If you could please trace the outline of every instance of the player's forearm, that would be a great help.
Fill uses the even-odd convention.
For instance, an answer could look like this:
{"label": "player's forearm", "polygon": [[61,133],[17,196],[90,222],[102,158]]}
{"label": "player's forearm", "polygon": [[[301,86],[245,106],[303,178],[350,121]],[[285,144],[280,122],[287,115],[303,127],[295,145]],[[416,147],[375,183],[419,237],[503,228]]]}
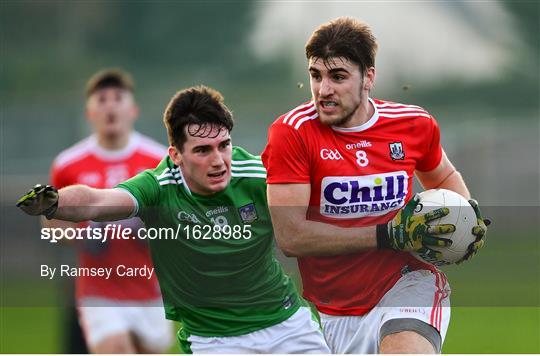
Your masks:
{"label": "player's forearm", "polygon": [[107,199],[107,194],[114,194],[109,190],[97,189],[82,185],[74,185],[59,190],[58,208],[53,217],[55,219],[76,222],[92,220],[97,221],[112,221],[122,219],[127,217],[131,214],[132,208],[111,203],[112,199]]}
{"label": "player's forearm", "polygon": [[58,208],[54,215],[54,219],[75,222],[92,220],[99,216],[99,207],[96,206],[98,200],[94,191],[96,189],[81,185],[73,185],[60,189],[59,192]]}
{"label": "player's forearm", "polygon": [[376,230],[375,226],[359,228],[343,228],[329,224],[301,219],[295,219],[293,214],[274,213],[272,215],[274,223],[274,228],[278,245],[285,255],[293,257],[308,256],[329,256],[347,254],[369,249],[376,248],[377,244],[376,239]]}
{"label": "player's forearm", "polygon": [[342,228],[319,222],[307,221],[301,224],[297,224],[297,228],[293,230],[288,237],[283,240],[288,242],[283,244],[282,249],[286,255],[298,257],[303,256],[330,256],[348,254],[370,249],[376,248],[375,227],[355,228]]}
{"label": "player's forearm", "polygon": [[460,173],[450,161],[444,152],[443,153],[441,161],[435,169],[426,172],[416,171],[416,175],[424,189],[447,189],[455,192],[470,200],[470,194],[464,181]]}
{"label": "player's forearm", "polygon": [[456,170],[435,188],[447,189],[455,192],[463,196],[464,198],[469,199],[471,198],[470,193],[460,173]]}

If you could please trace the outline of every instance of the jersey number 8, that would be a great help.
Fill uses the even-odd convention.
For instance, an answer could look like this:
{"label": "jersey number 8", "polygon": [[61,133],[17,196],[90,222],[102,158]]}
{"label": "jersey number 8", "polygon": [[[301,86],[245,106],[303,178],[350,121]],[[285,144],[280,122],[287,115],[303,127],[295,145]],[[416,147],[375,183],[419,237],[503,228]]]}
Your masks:
{"label": "jersey number 8", "polygon": [[367,157],[367,153],[366,152],[362,150],[358,150],[356,153],[356,157],[357,159],[356,161],[358,165],[362,167],[366,167],[369,163],[369,161]]}

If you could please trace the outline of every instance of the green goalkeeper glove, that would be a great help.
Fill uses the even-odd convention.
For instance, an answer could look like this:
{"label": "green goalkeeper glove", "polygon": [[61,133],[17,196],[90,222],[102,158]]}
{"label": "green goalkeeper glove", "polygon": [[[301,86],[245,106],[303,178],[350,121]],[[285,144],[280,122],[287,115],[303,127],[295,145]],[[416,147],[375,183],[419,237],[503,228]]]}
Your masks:
{"label": "green goalkeeper glove", "polygon": [[452,245],[452,240],[434,236],[449,233],[455,232],[455,226],[452,224],[429,225],[426,223],[445,216],[449,213],[449,209],[445,207],[436,209],[424,214],[418,215],[414,215],[415,210],[420,200],[419,196],[415,195],[397,214],[388,224],[377,225],[377,240],[379,248],[390,248],[400,251],[418,252],[423,257],[429,260],[436,260],[441,257],[441,253],[426,246],[437,246],[442,247]]}
{"label": "green goalkeeper glove", "polygon": [[52,218],[58,207],[58,203],[59,197],[57,189],[54,186],[38,184],[18,200],[16,206],[18,207],[26,213],[33,216],[39,215],[43,215],[48,219],[52,219]]}
{"label": "green goalkeeper glove", "polygon": [[491,219],[483,218],[477,201],[473,199],[468,201],[473,208],[476,214],[477,220],[477,225],[472,228],[472,234],[476,237],[475,241],[471,243],[468,247],[468,251],[463,258],[455,263],[459,264],[470,259],[475,256],[479,249],[481,249],[484,245],[487,232],[487,228],[491,223]]}

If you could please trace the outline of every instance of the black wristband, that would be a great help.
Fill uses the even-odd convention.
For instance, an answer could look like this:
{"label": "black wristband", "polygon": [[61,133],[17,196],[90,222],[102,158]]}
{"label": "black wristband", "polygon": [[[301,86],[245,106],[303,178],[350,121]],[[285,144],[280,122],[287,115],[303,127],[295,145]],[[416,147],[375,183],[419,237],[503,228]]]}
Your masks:
{"label": "black wristband", "polygon": [[386,249],[391,248],[390,242],[389,240],[388,225],[386,224],[380,224],[376,226],[376,230],[377,248],[380,249]]}

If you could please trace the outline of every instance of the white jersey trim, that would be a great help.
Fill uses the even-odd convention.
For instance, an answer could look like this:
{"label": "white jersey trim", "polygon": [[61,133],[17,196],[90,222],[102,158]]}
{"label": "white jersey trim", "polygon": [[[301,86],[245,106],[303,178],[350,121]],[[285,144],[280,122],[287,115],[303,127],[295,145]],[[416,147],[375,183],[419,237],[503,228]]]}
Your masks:
{"label": "white jersey trim", "polygon": [[138,150],[156,158],[162,158],[166,153],[166,147],[145,136],[135,131],[131,133],[127,146],[119,150],[111,150],[101,147],[98,142],[96,134],[92,135],[80,141],[71,147],[61,152],[54,160],[53,165],[56,169],[62,168],[74,162],[83,160],[85,155],[95,154],[100,159],[106,161],[110,161],[126,159]]}
{"label": "white jersey trim", "polygon": [[380,109],[389,110],[393,108],[407,108],[411,109],[424,110],[423,108],[419,106],[406,104],[396,103],[384,102],[386,103],[379,104],[376,106]]}
{"label": "white jersey trim", "polygon": [[427,113],[425,110],[414,108],[403,107],[401,108],[379,108],[379,113],[405,113],[417,113],[415,112]]}
{"label": "white jersey trim", "polygon": [[411,113],[391,114],[381,113],[381,116],[388,118],[405,118],[422,117],[431,118],[431,117],[428,113],[422,112],[411,112]]}
{"label": "white jersey trim", "polygon": [[180,180],[161,180],[163,181],[159,181],[159,183],[161,186],[171,184],[177,185],[181,185],[183,182]]}
{"label": "white jersey trim", "polygon": [[136,151],[139,146],[141,140],[141,136],[138,132],[134,132],[130,135],[128,143],[124,148],[117,150],[110,150],[103,147],[99,145],[96,134],[89,137],[92,142],[92,152],[99,158],[103,160],[109,161],[126,159],[130,156]]}
{"label": "white jersey trim", "polygon": [[124,188],[113,188],[119,190],[126,192],[129,195],[133,201],[135,205],[135,209],[133,211],[127,218],[127,219],[132,218],[136,216],[139,210],[139,205],[138,201],[132,193],[128,190]]}
{"label": "white jersey trim", "polygon": [[397,103],[383,103],[376,106],[379,108],[379,115],[386,118],[404,118],[423,117],[430,118],[432,117],[426,110],[419,106]]}
{"label": "white jersey trim", "polygon": [[318,118],[318,113],[317,113],[315,105],[313,101],[310,101],[309,103],[299,106],[288,112],[285,116],[281,121],[284,124],[291,126],[293,126],[295,130],[298,130],[300,126],[308,120],[312,120]]}
{"label": "white jersey trim", "polygon": [[262,160],[248,160],[238,161],[232,160],[231,163],[233,165],[241,165],[256,164],[263,165]]}
{"label": "white jersey trim", "polygon": [[298,121],[294,127],[297,131],[301,125],[305,122],[309,120],[311,120],[315,119],[319,117],[317,112],[316,111],[313,115],[306,117],[303,118]]}
{"label": "white jersey trim", "polygon": [[374,108],[374,112],[370,119],[368,121],[361,125],[353,127],[344,128],[342,127],[332,126],[332,129],[336,131],[343,132],[359,132],[364,131],[368,129],[374,125],[378,120],[379,116],[379,112],[377,106],[374,101],[370,98],[368,98],[369,102],[372,106]]}
{"label": "white jersey trim", "polygon": [[144,135],[140,135],[140,144],[138,148],[139,150],[159,159],[163,158],[163,156],[167,155],[167,147],[156,141]]}
{"label": "white jersey trim", "polygon": [[255,173],[241,173],[231,172],[231,176],[234,177],[239,177],[258,178],[265,178],[268,176],[264,173],[259,173],[261,174]]}
{"label": "white jersey trim", "polygon": [[75,161],[81,160],[84,156],[82,155],[88,155],[92,153],[91,150],[92,144],[91,137],[87,137],[70,147],[60,153],[55,159],[53,163],[53,166],[58,169],[62,168],[66,166]]}
{"label": "white jersey trim", "polygon": [[185,180],[179,167],[176,167],[172,169],[166,167],[160,175],[155,176],[160,186],[169,185],[169,184],[178,185],[183,185],[191,196],[191,192],[187,184],[184,184]]}
{"label": "white jersey trim", "polygon": [[177,178],[181,177],[180,172],[177,168],[175,168],[171,170],[170,168],[166,168],[160,175],[156,176],[157,180],[160,180],[164,178],[169,177]]}
{"label": "white jersey trim", "polygon": [[178,171],[180,175],[180,179],[177,180],[179,184],[182,184],[185,188],[189,195],[192,195],[192,193],[187,183],[187,182],[184,177],[181,169],[179,168],[181,167],[177,167]]}
{"label": "white jersey trim", "polygon": [[316,110],[314,106],[310,108],[297,113],[291,117],[288,123],[290,126],[294,125],[296,120],[299,118],[302,118],[296,123],[295,128],[299,127],[300,124],[305,121],[304,117],[308,115],[311,116],[315,113],[316,115]]}
{"label": "white jersey trim", "polygon": [[266,170],[264,167],[256,166],[245,166],[243,167],[231,166],[231,170],[234,171],[259,171],[266,172]]}
{"label": "white jersey trim", "polygon": [[[293,125],[295,119],[300,115],[313,109],[314,107],[314,103],[315,102],[311,101],[309,103],[299,106],[289,112],[285,117],[282,122],[285,124]],[[287,122],[293,115],[295,116],[290,120],[290,122]]]}

